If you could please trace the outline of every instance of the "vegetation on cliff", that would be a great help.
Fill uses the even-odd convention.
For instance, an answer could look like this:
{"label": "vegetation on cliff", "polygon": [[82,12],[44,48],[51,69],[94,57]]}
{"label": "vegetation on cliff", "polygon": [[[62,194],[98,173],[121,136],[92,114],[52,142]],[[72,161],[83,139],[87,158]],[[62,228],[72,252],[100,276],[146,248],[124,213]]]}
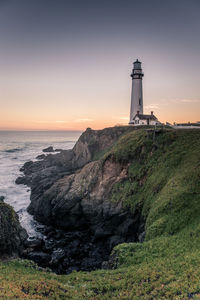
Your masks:
{"label": "vegetation on cliff", "polygon": [[27,234],[25,230],[20,225],[17,214],[15,212],[12,207],[7,204],[3,202],[3,197],[0,197],[0,256],[9,257],[7,256],[15,255],[15,256],[21,253],[22,253],[23,247],[23,243],[27,237]]}
{"label": "vegetation on cliff", "polygon": [[110,261],[113,270],[100,270],[89,273],[83,272],[74,272],[69,275],[58,276],[38,269],[34,263],[25,261],[14,261],[0,264],[0,278],[2,285],[0,292],[0,297],[8,296],[13,299],[17,298],[38,299],[127,299],[200,299],[200,217],[200,130],[161,130],[154,134],[152,130],[138,129],[126,133],[105,153],[95,153],[95,157],[100,157],[102,169],[107,161],[119,164],[128,170],[127,175],[114,184],[110,196],[110,202],[115,203],[122,202],[124,208],[141,214],[145,221],[145,239],[143,243],[126,243],[116,246],[113,250]]}

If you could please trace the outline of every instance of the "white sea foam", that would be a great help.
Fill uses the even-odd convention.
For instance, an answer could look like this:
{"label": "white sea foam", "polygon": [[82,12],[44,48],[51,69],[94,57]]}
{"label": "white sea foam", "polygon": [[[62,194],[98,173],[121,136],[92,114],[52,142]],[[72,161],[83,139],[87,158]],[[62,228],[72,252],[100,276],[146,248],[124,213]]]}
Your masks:
{"label": "white sea foam", "polygon": [[31,215],[30,216],[26,210],[30,202],[30,189],[23,185],[16,185],[15,181],[17,177],[23,175],[19,170],[27,160],[35,160],[36,155],[42,154],[42,149],[43,149],[51,145],[55,148],[64,149],[71,149],[82,132],[18,132],[12,132],[0,131],[0,195],[5,197],[5,202],[11,205],[18,214],[21,225],[27,230],[29,236],[33,236],[37,235],[35,229],[36,223]]}

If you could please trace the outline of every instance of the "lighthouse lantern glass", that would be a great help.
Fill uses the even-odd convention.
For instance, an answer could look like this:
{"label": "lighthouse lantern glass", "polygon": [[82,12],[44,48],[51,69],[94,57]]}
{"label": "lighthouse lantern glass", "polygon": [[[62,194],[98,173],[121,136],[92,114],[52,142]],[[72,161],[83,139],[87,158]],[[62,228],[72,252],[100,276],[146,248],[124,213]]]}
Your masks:
{"label": "lighthouse lantern glass", "polygon": [[136,61],[135,63],[134,61],[134,69],[141,69],[141,63]]}

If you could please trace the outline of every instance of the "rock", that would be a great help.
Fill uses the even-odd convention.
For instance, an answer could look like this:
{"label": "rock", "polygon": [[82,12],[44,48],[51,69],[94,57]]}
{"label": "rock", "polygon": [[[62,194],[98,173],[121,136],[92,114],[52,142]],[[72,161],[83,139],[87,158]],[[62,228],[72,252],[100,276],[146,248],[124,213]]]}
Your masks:
{"label": "rock", "polygon": [[[38,263],[41,266],[46,267],[50,267],[55,273],[61,274],[70,273],[73,269],[80,270],[86,270],[90,271],[100,267],[102,262],[108,255],[106,247],[102,247],[101,243],[94,244],[92,241],[93,237],[89,231],[82,231],[66,232],[62,230],[54,229],[54,234],[51,228],[52,238],[44,237],[41,247],[34,239],[26,243],[27,248],[24,250],[23,257],[27,259],[31,259]],[[40,260],[38,253],[43,253],[42,260]],[[48,254],[47,260],[43,259],[44,254]],[[49,256],[52,258],[49,260]],[[57,235],[59,232],[59,236]]]}
{"label": "rock", "polygon": [[76,267],[71,267],[67,269],[66,273],[67,275],[74,271],[78,271],[78,268]]}
{"label": "rock", "polygon": [[143,232],[140,234],[139,233],[138,240],[138,241],[142,243],[143,242],[145,238],[146,232],[145,231]]}
{"label": "rock", "polygon": [[49,254],[42,252],[31,252],[28,254],[28,258],[32,260],[38,264],[39,265],[44,267],[48,265],[51,259],[51,256]]}
{"label": "rock", "polygon": [[29,186],[31,181],[31,178],[30,178],[26,176],[20,176],[22,177],[18,177],[15,181],[16,184],[23,184]]}
{"label": "rock", "polygon": [[24,244],[25,247],[30,248],[35,248],[33,249],[37,248],[41,248],[42,244],[43,244],[43,240],[41,239],[35,239],[31,240],[27,239]]}
{"label": "rock", "polygon": [[131,229],[131,225],[133,222],[133,217],[122,209],[121,203],[112,203],[109,199],[112,188],[113,185],[122,178],[126,178],[127,167],[109,161],[105,163],[102,169],[101,164],[98,160],[87,164],[79,171],[72,175],[68,175],[57,181],[46,191],[32,200],[28,210],[32,213],[38,221],[48,224],[54,224],[54,226],[67,230],[76,229],[80,230],[84,227],[90,226],[92,231],[96,237],[115,235],[126,235]]}
{"label": "rock", "polygon": [[[26,162],[20,170],[24,172],[25,176],[29,177],[26,181],[32,183],[33,189],[35,186],[37,184],[32,182],[35,176],[30,176],[33,174],[37,174],[44,170],[49,168],[54,167],[55,173],[51,174],[51,178],[46,178],[47,182],[49,179],[49,184],[51,184],[60,178],[62,178],[64,174],[68,173],[69,174],[82,167],[104,151],[112,146],[117,140],[120,136],[126,132],[133,130],[133,128],[129,126],[125,126],[121,127],[107,128],[103,130],[95,130],[87,129],[81,136],[72,150],[63,150],[59,153],[53,154],[55,155],[50,154],[44,157],[39,161],[31,162],[33,161]],[[39,186],[38,189],[38,194],[41,194],[44,190],[42,187],[39,191]],[[45,149],[52,150],[52,146]],[[50,176],[46,174],[46,176]],[[31,184],[28,185],[31,186]]]}
{"label": "rock", "polygon": [[3,202],[4,202],[5,197],[4,196],[0,196],[0,201]]}
{"label": "rock", "polygon": [[45,225],[40,224],[36,226],[35,230],[38,232],[40,232],[44,234],[45,226]]}
{"label": "rock", "polygon": [[125,239],[121,236],[116,235],[112,236],[109,240],[109,247],[110,251],[117,245],[121,243],[125,242]]}
{"label": "rock", "polygon": [[50,146],[42,150],[44,152],[54,152],[54,150],[52,146]]}
{"label": "rock", "polygon": [[35,158],[38,159],[43,159],[47,156],[44,154],[40,154],[42,155],[39,155]]}
{"label": "rock", "polygon": [[48,235],[49,233],[55,230],[53,226],[46,226],[44,229],[44,234]]}
{"label": "rock", "polygon": [[51,266],[51,264],[54,265],[58,264],[59,261],[63,258],[64,258],[65,254],[65,251],[63,249],[59,248],[57,249],[52,252],[50,264]]}
{"label": "rock", "polygon": [[[20,171],[24,172],[25,175],[28,175],[28,173],[32,173],[31,167],[35,164],[31,161],[27,161],[29,162],[26,162],[22,168],[21,167]],[[27,170],[29,170],[30,168],[30,172],[27,172]]]}
{"label": "rock", "polygon": [[57,241],[52,238],[48,239],[48,237],[45,241],[44,250],[48,252],[52,252],[57,243],[55,242]]}
{"label": "rock", "polygon": [[101,268],[104,269],[115,269],[117,267],[117,263],[118,257],[116,252],[114,250],[112,254],[111,252],[111,255],[110,255],[108,260],[102,262]]}
{"label": "rock", "polygon": [[18,216],[15,212],[12,207],[5,203],[1,201],[0,202],[0,255],[4,255],[17,256],[22,254],[24,247],[24,243],[28,236],[25,229],[22,228],[19,222]]}

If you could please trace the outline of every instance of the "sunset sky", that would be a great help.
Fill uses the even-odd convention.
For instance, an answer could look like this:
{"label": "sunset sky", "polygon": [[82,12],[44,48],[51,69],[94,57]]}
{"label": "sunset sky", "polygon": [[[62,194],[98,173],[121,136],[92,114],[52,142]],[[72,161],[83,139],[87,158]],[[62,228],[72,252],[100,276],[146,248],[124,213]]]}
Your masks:
{"label": "sunset sky", "polygon": [[193,122],[200,121],[200,0],[142,0],[0,0],[0,130],[82,130],[88,127],[97,129],[118,124],[128,124],[131,92],[131,76],[132,64],[135,59],[141,60],[144,73],[143,83],[144,101],[144,112],[148,113],[152,110],[161,122]]}

